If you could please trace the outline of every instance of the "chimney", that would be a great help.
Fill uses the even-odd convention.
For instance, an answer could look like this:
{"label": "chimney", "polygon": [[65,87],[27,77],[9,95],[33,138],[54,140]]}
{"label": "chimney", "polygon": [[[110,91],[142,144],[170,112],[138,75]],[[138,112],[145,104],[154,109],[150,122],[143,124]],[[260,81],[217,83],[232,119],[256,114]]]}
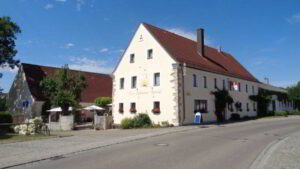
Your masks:
{"label": "chimney", "polygon": [[222,46],[219,46],[218,48],[218,52],[221,53],[222,51]]}
{"label": "chimney", "polygon": [[205,52],[204,51],[204,29],[200,28],[198,29],[197,30],[197,50],[198,54],[201,54],[199,55],[204,56]]}

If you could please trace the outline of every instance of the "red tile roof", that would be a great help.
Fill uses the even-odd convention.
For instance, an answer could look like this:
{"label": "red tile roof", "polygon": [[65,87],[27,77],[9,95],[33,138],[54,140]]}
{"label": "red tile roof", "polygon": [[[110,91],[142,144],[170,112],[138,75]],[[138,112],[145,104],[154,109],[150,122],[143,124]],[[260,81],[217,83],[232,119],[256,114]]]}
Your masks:
{"label": "red tile roof", "polygon": [[[81,73],[85,76],[88,86],[83,91],[81,95],[81,102],[92,103],[93,103],[96,98],[99,97],[112,97],[112,79],[109,75],[96,73],[86,72],[81,71],[71,70],[72,72],[77,73]],[[22,63],[22,68],[25,74],[27,83],[28,83],[29,89],[32,95],[35,99],[39,101],[43,101],[46,99],[44,95],[43,94],[41,86],[40,88],[40,83],[43,78],[47,76],[53,76],[56,71],[60,69],[61,68],[52,67]]]}
{"label": "red tile roof", "polygon": [[198,54],[197,49],[197,42],[173,33],[154,26],[146,23],[142,23],[146,28],[154,37],[164,48],[175,60],[181,63],[186,63],[187,66],[190,67],[206,71],[220,74],[238,78],[246,80],[256,82],[260,82],[249,72],[231,55],[225,52],[220,52],[216,49],[211,47],[205,46],[205,53],[204,57]]}

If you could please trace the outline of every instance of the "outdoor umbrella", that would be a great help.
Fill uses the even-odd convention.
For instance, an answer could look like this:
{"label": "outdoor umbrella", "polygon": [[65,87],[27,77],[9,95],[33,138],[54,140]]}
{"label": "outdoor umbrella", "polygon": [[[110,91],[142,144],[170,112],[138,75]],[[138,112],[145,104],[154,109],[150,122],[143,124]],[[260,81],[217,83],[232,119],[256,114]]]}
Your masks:
{"label": "outdoor umbrella", "polygon": [[102,110],[106,110],[104,108],[94,105],[90,105],[92,106],[85,107],[84,110],[89,110],[93,111]]}
{"label": "outdoor umbrella", "polygon": [[[60,112],[63,110],[59,107],[55,107],[57,108],[53,108],[49,110],[46,111],[48,112]],[[74,109],[71,107],[69,107],[68,111],[72,111]]]}

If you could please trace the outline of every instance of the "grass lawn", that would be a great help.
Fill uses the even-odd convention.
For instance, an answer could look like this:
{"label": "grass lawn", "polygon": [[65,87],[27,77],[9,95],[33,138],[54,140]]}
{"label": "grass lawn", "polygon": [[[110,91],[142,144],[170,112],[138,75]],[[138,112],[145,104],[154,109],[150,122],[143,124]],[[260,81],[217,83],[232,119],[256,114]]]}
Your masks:
{"label": "grass lawn", "polygon": [[55,135],[40,135],[40,134],[24,136],[25,135],[11,134],[9,133],[5,135],[0,135],[0,144],[9,143],[19,142],[35,140],[45,139],[57,137],[59,136]]}

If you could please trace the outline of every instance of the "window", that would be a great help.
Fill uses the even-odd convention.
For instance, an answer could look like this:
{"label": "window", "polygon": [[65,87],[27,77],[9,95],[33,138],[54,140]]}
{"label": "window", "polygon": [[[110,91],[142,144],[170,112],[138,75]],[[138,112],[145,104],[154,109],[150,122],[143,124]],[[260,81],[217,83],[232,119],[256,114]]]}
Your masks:
{"label": "window", "polygon": [[134,63],[135,61],[135,55],[134,54],[130,54],[130,63]]}
{"label": "window", "polygon": [[238,89],[240,93],[241,91],[241,83],[238,83]]}
{"label": "window", "polygon": [[252,86],[252,92],[254,95],[255,91],[254,86]]}
{"label": "window", "polygon": [[152,59],[153,57],[153,50],[151,49],[149,49],[147,53],[147,59]]}
{"label": "window", "polygon": [[229,103],[231,104],[228,104],[228,110],[231,112],[233,112],[233,103]]}
{"label": "window", "polygon": [[153,82],[154,86],[159,86],[160,84],[160,73],[154,73],[154,81]]}
{"label": "window", "polygon": [[207,77],[205,75],[203,78],[204,86],[204,88],[207,88]]}
{"label": "window", "polygon": [[254,101],[253,104],[253,111],[256,111],[256,105]]}
{"label": "window", "polygon": [[214,88],[217,89],[218,88],[217,85],[217,78],[214,78]]}
{"label": "window", "polygon": [[197,78],[196,74],[193,74],[193,87],[197,87]]}
{"label": "window", "polygon": [[120,89],[124,89],[124,82],[125,82],[124,78],[120,78]]}
{"label": "window", "polygon": [[207,100],[195,100],[194,103],[194,113],[199,112],[203,113],[207,113]]}
{"label": "window", "polygon": [[230,81],[228,81],[229,90],[231,91],[232,89],[232,82]]}
{"label": "window", "polygon": [[245,90],[246,88],[246,93],[248,93],[248,85],[246,83],[246,87]]}
{"label": "window", "polygon": [[134,102],[133,101],[130,105],[130,110],[128,110],[132,113],[136,113],[137,112],[136,109],[136,103]]}
{"label": "window", "polygon": [[131,88],[136,88],[137,82],[137,77],[135,76],[134,75],[131,79]]}
{"label": "window", "polygon": [[249,108],[249,103],[247,103],[246,106],[248,113],[250,109]]}
{"label": "window", "polygon": [[119,113],[123,113],[124,111],[124,107],[123,103],[119,103]]}
{"label": "window", "polygon": [[226,88],[226,83],[224,79],[223,80],[223,90],[227,89]]}
{"label": "window", "polygon": [[155,101],[153,105],[153,109],[152,112],[155,113],[160,113],[160,102],[159,101]]}

